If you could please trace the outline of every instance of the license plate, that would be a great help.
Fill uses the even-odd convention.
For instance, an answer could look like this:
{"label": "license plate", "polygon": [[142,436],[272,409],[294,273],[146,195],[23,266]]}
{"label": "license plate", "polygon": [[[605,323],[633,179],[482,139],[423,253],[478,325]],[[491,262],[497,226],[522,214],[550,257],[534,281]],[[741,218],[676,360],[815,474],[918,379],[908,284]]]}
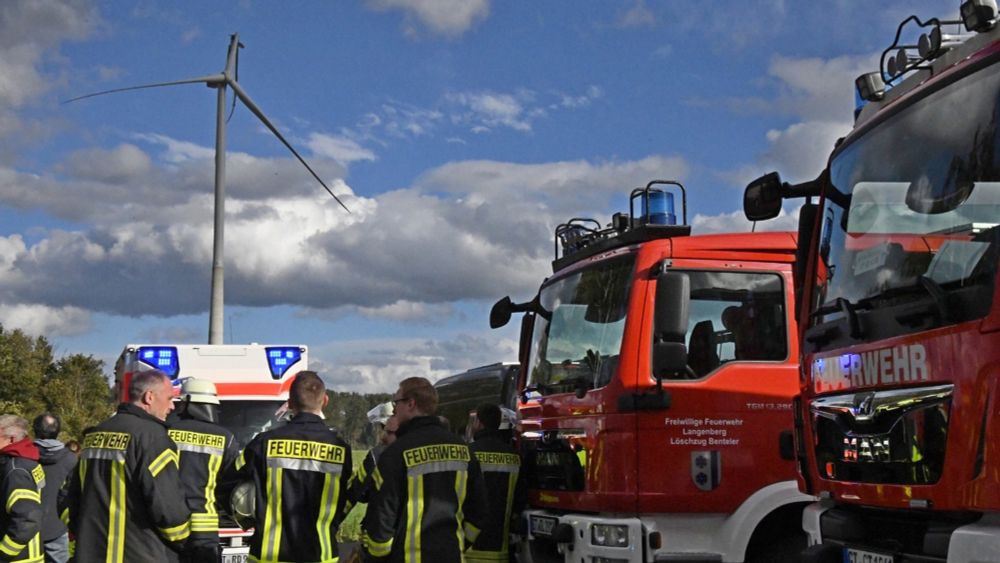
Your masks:
{"label": "license plate", "polygon": [[222,556],[222,563],[248,563],[248,548],[246,552],[224,552]]}
{"label": "license plate", "polygon": [[551,536],[557,522],[557,518],[535,515],[530,515],[530,528],[532,535]]}
{"label": "license plate", "polygon": [[846,547],[845,546],[843,559],[844,563],[895,563],[894,555],[867,551]]}

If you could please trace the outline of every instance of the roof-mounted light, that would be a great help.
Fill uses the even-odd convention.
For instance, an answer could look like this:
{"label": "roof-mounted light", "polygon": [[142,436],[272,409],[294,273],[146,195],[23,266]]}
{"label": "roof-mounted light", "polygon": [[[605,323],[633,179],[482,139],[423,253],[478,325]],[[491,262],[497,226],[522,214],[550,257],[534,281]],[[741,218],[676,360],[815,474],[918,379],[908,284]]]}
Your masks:
{"label": "roof-mounted light", "polygon": [[855,80],[856,91],[861,99],[867,101],[876,101],[882,99],[885,93],[885,83],[880,71],[875,71],[863,74]]}
{"label": "roof-mounted light", "polygon": [[270,371],[273,379],[281,379],[289,369],[301,360],[302,352],[301,347],[295,346],[288,346],[286,347],[266,347],[265,350]]}
{"label": "roof-mounted light", "polygon": [[913,48],[917,45],[908,45],[900,47],[894,56],[889,57],[886,68],[891,79],[903,74],[913,65],[917,64],[923,60],[919,57],[913,57],[907,52],[907,48]]}
{"label": "roof-mounted light", "polygon": [[177,348],[172,346],[143,346],[138,348],[137,353],[138,360],[154,369],[162,371],[172,379],[177,379],[179,372],[179,361]]}
{"label": "roof-mounted light", "polygon": [[966,0],[961,5],[960,9],[962,20],[967,31],[983,32],[993,28],[996,23],[998,13],[998,9],[996,0]]}
{"label": "roof-mounted light", "polygon": [[940,26],[936,26],[929,33],[925,33],[920,36],[918,42],[918,52],[921,57],[926,60],[932,60],[940,56],[955,46],[959,45],[970,37],[969,35],[949,35],[942,32]]}

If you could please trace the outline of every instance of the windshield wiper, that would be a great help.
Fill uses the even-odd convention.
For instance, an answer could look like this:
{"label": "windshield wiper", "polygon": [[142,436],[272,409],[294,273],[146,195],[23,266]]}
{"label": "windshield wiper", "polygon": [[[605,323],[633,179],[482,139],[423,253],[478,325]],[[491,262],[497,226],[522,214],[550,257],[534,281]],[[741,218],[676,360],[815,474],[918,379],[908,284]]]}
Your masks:
{"label": "windshield wiper", "polygon": [[914,323],[930,314],[936,316],[941,323],[949,323],[954,320],[946,290],[936,281],[925,275],[921,275],[913,285],[897,288],[894,293],[902,293],[911,291],[915,289],[921,289],[929,295],[934,303],[932,308],[914,312],[908,312],[895,315],[896,320],[906,324]]}
{"label": "windshield wiper", "polygon": [[[859,308],[867,309],[871,308],[870,304],[864,302],[856,304],[842,297],[838,297],[831,303],[820,307],[810,314],[811,317],[816,317],[836,312],[842,312],[848,321],[849,335],[852,339],[857,340],[862,338],[864,334],[861,328],[857,312]],[[807,336],[808,339],[815,342],[828,340],[835,328],[830,326],[829,328],[818,333]]]}

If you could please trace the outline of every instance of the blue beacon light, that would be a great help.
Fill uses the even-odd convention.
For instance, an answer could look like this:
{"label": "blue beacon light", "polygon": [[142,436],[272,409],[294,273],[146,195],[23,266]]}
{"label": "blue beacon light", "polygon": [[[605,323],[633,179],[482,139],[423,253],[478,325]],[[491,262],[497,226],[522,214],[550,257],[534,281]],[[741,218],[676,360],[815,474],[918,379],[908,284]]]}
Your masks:
{"label": "blue beacon light", "polygon": [[269,347],[265,349],[270,371],[273,379],[281,379],[290,367],[298,363],[301,358],[301,350],[297,347]]}
{"label": "blue beacon light", "polygon": [[657,190],[650,190],[645,198],[642,199],[642,214],[648,224],[661,225],[676,225],[676,218],[673,193]]}
{"label": "blue beacon light", "polygon": [[145,346],[139,348],[137,353],[139,360],[155,369],[162,371],[172,379],[176,379],[179,373],[179,361],[176,347],[166,346]]}

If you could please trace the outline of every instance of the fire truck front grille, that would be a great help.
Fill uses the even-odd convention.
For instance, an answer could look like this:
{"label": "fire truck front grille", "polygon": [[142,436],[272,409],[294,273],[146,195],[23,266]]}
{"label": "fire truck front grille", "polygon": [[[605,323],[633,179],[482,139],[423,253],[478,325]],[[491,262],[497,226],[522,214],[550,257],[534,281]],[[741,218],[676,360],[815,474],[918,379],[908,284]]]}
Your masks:
{"label": "fire truck front grille", "polygon": [[810,407],[816,437],[815,450],[820,476],[826,479],[864,483],[913,485],[933,484],[939,480],[944,467],[952,389],[952,384],[930,387],[861,392],[815,399]]}

